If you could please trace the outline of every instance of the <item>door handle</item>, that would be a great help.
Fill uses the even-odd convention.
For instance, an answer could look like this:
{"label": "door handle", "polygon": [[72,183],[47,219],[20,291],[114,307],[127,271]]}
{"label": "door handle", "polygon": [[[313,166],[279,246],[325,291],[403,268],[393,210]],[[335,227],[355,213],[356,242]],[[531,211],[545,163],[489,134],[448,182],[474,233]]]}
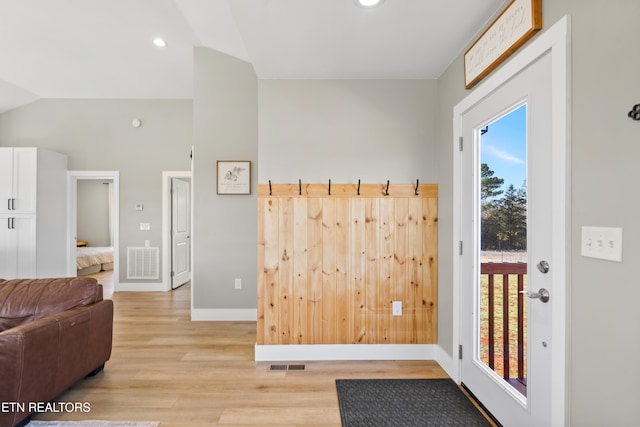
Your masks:
{"label": "door handle", "polygon": [[533,299],[540,299],[541,302],[546,303],[548,302],[550,297],[549,292],[549,291],[544,288],[542,288],[537,292],[532,292],[528,290],[519,292],[527,296],[528,298]]}

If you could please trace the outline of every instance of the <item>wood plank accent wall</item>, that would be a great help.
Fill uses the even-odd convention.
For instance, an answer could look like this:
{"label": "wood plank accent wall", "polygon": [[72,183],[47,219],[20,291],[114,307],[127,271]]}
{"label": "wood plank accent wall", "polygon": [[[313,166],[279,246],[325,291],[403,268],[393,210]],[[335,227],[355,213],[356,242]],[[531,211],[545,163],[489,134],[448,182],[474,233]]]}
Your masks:
{"label": "wood plank accent wall", "polygon": [[[327,184],[259,184],[258,190],[258,301],[257,344],[437,344],[437,184],[420,184],[416,195],[416,185],[389,185],[387,194],[387,185],[365,184],[360,186],[360,196],[356,184],[331,185],[331,196]],[[403,316],[392,316],[392,301],[403,301]]]}

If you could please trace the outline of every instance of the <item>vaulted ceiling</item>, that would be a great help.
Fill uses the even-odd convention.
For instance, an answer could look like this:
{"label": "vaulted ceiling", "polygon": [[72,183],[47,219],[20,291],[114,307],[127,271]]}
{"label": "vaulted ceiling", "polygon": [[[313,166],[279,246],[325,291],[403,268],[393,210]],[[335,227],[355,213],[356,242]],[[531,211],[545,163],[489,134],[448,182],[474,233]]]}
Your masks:
{"label": "vaulted ceiling", "polygon": [[[509,1],[502,0],[386,0],[378,7],[369,9],[356,6],[355,0],[0,0],[0,113],[40,98],[108,98],[139,99],[191,98],[193,94],[193,46],[204,46],[252,63],[258,78],[437,78],[455,58]],[[168,44],[163,48],[153,46],[152,39],[161,36]]]}

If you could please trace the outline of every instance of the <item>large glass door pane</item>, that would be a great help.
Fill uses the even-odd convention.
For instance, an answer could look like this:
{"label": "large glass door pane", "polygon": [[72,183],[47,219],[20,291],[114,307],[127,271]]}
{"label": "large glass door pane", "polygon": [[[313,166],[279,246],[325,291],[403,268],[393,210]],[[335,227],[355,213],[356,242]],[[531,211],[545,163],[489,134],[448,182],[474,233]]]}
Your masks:
{"label": "large glass door pane", "polygon": [[476,170],[480,171],[480,224],[478,280],[478,319],[477,324],[479,328],[478,359],[522,395],[526,396],[527,304],[521,292],[526,289],[527,253],[527,194],[526,179],[527,173],[526,104],[522,104],[484,126],[480,131],[480,165]]}

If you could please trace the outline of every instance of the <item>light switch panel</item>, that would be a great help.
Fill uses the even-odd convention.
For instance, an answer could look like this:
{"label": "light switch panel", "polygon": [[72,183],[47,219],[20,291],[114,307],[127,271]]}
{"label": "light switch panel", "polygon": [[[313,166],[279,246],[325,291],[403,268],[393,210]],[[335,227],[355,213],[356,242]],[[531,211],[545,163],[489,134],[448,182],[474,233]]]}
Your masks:
{"label": "light switch panel", "polygon": [[581,238],[581,256],[620,262],[622,262],[622,228],[598,227],[583,226]]}

